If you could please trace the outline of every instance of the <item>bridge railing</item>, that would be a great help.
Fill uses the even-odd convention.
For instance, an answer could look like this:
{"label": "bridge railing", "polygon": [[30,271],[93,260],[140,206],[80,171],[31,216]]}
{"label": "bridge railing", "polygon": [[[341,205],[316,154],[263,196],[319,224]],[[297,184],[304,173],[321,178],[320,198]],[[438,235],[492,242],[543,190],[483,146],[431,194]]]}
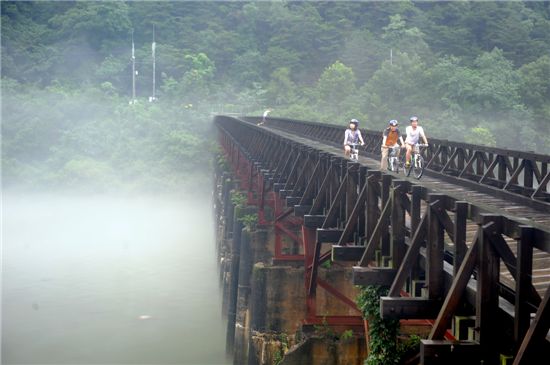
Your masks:
{"label": "bridge railing", "polygon": [[[470,144],[439,139],[429,137],[430,147],[425,151],[428,171],[437,175],[452,178],[486,187],[488,191],[501,196],[518,196],[525,197],[535,202],[550,202],[550,171],[549,166],[550,156],[533,153]],[[275,128],[338,146],[343,145],[344,126],[340,126],[281,118],[267,118],[266,126]],[[362,148],[364,153],[371,157],[379,157],[382,139],[382,131],[362,130],[366,144]],[[260,117],[243,117],[242,119],[252,123],[257,123]]]}
{"label": "bridge railing", "polygon": [[[536,352],[548,353],[548,341],[544,341],[550,325],[550,286],[536,290],[533,284],[533,265],[542,251],[547,257],[550,252],[550,232],[538,226],[527,226],[525,221],[506,217],[475,203],[460,201],[446,194],[436,194],[421,186],[374,169],[370,169],[342,158],[287,139],[267,129],[229,117],[217,117],[216,121],[225,135],[229,135],[229,150],[240,150],[252,162],[248,176],[261,175],[267,177],[261,189],[273,190],[297,216],[303,217],[304,246],[312,248],[305,254],[312,262],[306,271],[309,296],[314,296],[317,283],[317,269],[326,260],[359,261],[354,273],[356,284],[382,284],[390,287],[389,295],[382,299],[382,314],[402,318],[430,318],[434,320],[430,340],[423,343],[423,356],[455,348],[457,357],[464,348],[463,359],[486,358],[493,364],[498,350],[507,349],[515,358],[514,364],[529,364]],[[474,343],[438,342],[448,327],[450,319],[465,301],[476,308],[474,332]],[[309,136],[314,133],[325,142],[342,135],[342,128],[311,123],[276,120],[288,131]],[[414,280],[423,280],[427,292],[417,297]],[[501,261],[512,279],[505,283],[500,269]],[[322,243],[336,243],[331,252],[322,252]],[[474,236],[467,239],[468,225],[473,226]],[[515,241],[517,249],[513,253],[507,241]],[[473,292],[468,287],[474,277],[475,281]],[[291,123],[297,125],[295,130],[290,128]]]}

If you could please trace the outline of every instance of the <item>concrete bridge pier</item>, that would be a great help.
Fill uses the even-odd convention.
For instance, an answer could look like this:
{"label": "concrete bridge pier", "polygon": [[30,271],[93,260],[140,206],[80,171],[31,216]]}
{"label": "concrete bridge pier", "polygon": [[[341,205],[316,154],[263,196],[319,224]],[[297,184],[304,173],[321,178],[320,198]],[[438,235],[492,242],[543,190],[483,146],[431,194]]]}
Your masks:
{"label": "concrete bridge pier", "polygon": [[[366,352],[364,338],[356,333],[353,338],[340,342],[337,333],[321,318],[350,315],[349,309],[343,309],[339,302],[323,290],[316,294],[315,308],[319,315],[312,315],[307,305],[308,297],[304,256],[300,259],[303,225],[297,224],[277,225],[274,220],[286,208],[280,200],[276,205],[273,201],[279,197],[272,195],[273,209],[267,202],[260,213],[257,203],[260,193],[243,188],[241,181],[226,171],[218,171],[217,175],[216,210],[217,222],[224,227],[218,230],[218,250],[224,298],[223,307],[228,321],[226,343],[228,355],[232,356],[234,364],[262,365],[281,364],[297,364],[306,359],[308,364],[356,364],[352,359],[363,359]],[[336,266],[319,268],[319,279],[341,288],[350,287],[346,290],[352,298],[355,289],[351,283],[351,267]],[[261,222],[251,225],[244,218],[257,215],[262,217]],[[238,205],[232,195],[247,196],[246,202]],[[281,239],[283,234],[295,235],[295,240]]]}
{"label": "concrete bridge pier", "polygon": [[235,332],[237,316],[237,305],[239,286],[239,274],[241,263],[241,244],[243,224],[239,219],[242,217],[242,210],[234,207],[235,211],[233,225],[233,235],[231,249],[231,259],[230,282],[228,304],[228,309],[226,343],[226,350],[228,354],[233,353],[235,338]]}
{"label": "concrete bridge pier", "polygon": [[233,224],[227,224],[233,221],[233,209],[229,197],[229,193],[233,187],[233,182],[230,178],[229,173],[218,167],[216,171],[214,202],[214,211],[215,221],[217,225],[216,230],[216,249],[219,266],[219,272],[220,284],[222,292],[222,315],[227,318],[228,301],[229,297],[231,261],[230,252]]}

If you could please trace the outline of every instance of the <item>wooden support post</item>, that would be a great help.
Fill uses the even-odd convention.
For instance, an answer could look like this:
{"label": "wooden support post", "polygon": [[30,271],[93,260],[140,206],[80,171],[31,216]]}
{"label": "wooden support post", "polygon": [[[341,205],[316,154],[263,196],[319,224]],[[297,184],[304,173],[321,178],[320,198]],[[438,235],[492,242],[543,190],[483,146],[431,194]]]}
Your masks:
{"label": "wooden support post", "polygon": [[311,228],[320,228],[326,218],[326,216],[322,215],[304,215],[304,226]]}
{"label": "wooden support post", "polygon": [[378,207],[378,203],[379,193],[378,185],[381,174],[380,171],[372,170],[367,171],[367,183],[366,215],[365,234],[366,238],[366,242],[368,242],[374,231],[380,215],[380,210]]}
{"label": "wooden support post", "polygon": [[513,166],[514,170],[509,179],[508,182],[504,185],[503,189],[506,190],[512,185],[514,184],[518,184],[518,178],[521,173],[524,169],[525,164],[526,160],[524,160],[520,163],[519,164],[519,159],[516,157],[514,157],[514,162]]}
{"label": "wooden support post", "polygon": [[312,271],[313,262],[315,253],[316,233],[315,229],[304,226],[302,226],[303,247],[304,251],[305,261],[305,287],[308,291],[308,295],[306,301],[307,319],[313,319],[316,315],[316,295],[309,295],[309,286],[311,281]]}
{"label": "wooden support post", "polygon": [[454,234],[453,240],[454,244],[454,253],[453,272],[453,276],[456,277],[459,269],[461,265],[467,250],[466,241],[466,222],[468,213],[468,209],[469,203],[461,201],[455,201],[455,211]]}
{"label": "wooden support post", "polygon": [[347,189],[347,182],[349,178],[349,174],[346,174],[341,183],[335,195],[330,204],[330,207],[325,220],[323,223],[323,228],[336,227],[337,218],[340,206],[341,206],[343,196]]}
{"label": "wooden support post", "polygon": [[479,364],[481,359],[481,350],[478,343],[470,341],[454,341],[432,340],[422,340],[420,347],[420,364],[427,365],[454,365],[475,364]]}
{"label": "wooden support post", "polygon": [[430,206],[430,211],[428,217],[428,231],[426,257],[426,278],[428,289],[428,298],[442,301],[444,297],[443,263],[444,253],[444,228],[437,216],[444,211],[444,203],[445,195],[441,194],[430,194],[429,199],[430,203],[440,200],[443,204],[436,206]]}
{"label": "wooden support post", "polygon": [[[546,188],[548,183],[550,180],[550,172],[549,172],[547,173],[546,173],[540,182],[538,187],[535,190],[531,196],[532,199],[535,199],[538,194],[542,192],[546,192]],[[545,166],[547,165],[542,165]],[[543,170],[544,172],[544,167]]]}
{"label": "wooden support post", "polygon": [[442,167],[445,166],[446,166],[448,159],[448,151],[447,147],[442,147],[440,152],[441,156],[440,157],[440,163]]}
{"label": "wooden support post", "polygon": [[506,161],[507,157],[500,155],[497,156],[498,160],[499,160],[497,177],[500,182],[505,183],[506,181],[506,174],[507,168]]}
{"label": "wooden support post", "polygon": [[[426,235],[426,229],[429,211],[426,211],[421,221],[413,235],[409,249],[408,249],[403,261],[399,267],[398,272],[389,292],[389,296],[395,297],[399,296],[401,290],[411,270],[416,262],[420,249]],[[443,205],[439,201],[433,204]]]}
{"label": "wooden support post", "polygon": [[532,283],[533,249],[533,227],[520,226],[520,237],[517,248],[517,265],[515,281],[516,285],[515,305],[514,328],[514,342],[519,344],[527,332],[530,325],[530,317],[531,311],[527,303],[530,296]]}
{"label": "wooden support post", "polygon": [[523,184],[524,187],[531,188],[533,187],[533,177],[534,169],[531,160],[524,160],[524,165]]}
{"label": "wooden support post", "polygon": [[308,287],[308,297],[314,298],[316,296],[317,280],[317,273],[318,271],[320,254],[322,246],[322,242],[316,241],[314,247],[312,258],[311,267],[311,272],[310,279]]}
{"label": "wooden support post", "polygon": [[316,230],[317,236],[317,242],[326,243],[337,243],[340,239],[341,235],[343,231],[338,229],[323,229],[319,228]]}
{"label": "wooden support post", "polygon": [[311,214],[317,214],[322,213],[322,209],[326,199],[326,193],[329,188],[330,183],[332,176],[334,172],[332,166],[328,170],[322,182],[318,192],[314,200],[313,205],[310,211]]}
{"label": "wooden support post", "polygon": [[485,167],[485,162],[484,153],[486,152],[478,151],[477,156],[476,173],[477,177],[481,177],[484,173]]}
{"label": "wooden support post", "polygon": [[411,231],[411,238],[417,229],[417,228],[421,218],[421,199],[422,187],[417,185],[413,185],[412,188],[411,202],[410,217],[411,221],[410,225]]}
{"label": "wooden support post", "polygon": [[331,261],[343,261],[356,262],[360,260],[365,250],[365,246],[350,246],[332,245],[332,252]]}
{"label": "wooden support post", "polygon": [[513,365],[525,365],[536,364],[540,362],[542,351],[545,347],[548,347],[547,342],[545,338],[550,328],[550,285],[549,285],[544,296],[543,300],[540,304],[532,324],[522,342],[519,350],[513,363]]}
{"label": "wooden support post", "polygon": [[307,156],[305,162],[302,164],[301,169],[296,180],[296,182],[292,191],[292,196],[298,196],[302,197],[304,191],[307,183],[306,177],[312,175],[312,161],[314,158],[306,148],[302,153]]}
{"label": "wooden support post", "polygon": [[351,220],[352,216],[353,209],[357,201],[358,193],[358,167],[356,163],[348,167],[347,176],[348,176],[347,183],[347,188],[345,202],[345,220],[347,224]]}
{"label": "wooden support post", "polygon": [[366,267],[353,266],[353,285],[360,285],[364,286],[371,285],[390,286],[393,281],[397,270],[390,268]]}
{"label": "wooden support post", "polygon": [[392,268],[398,268],[401,264],[406,251],[405,240],[405,210],[403,209],[402,200],[405,194],[404,189],[405,181],[401,180],[393,180],[392,198],[392,208],[390,220],[391,220],[391,246]]}
{"label": "wooden support post", "polygon": [[316,293],[318,268],[320,264],[321,249],[323,243],[335,243],[339,241],[342,231],[335,229],[317,229],[316,234],[316,238],[311,265],[311,274],[308,292],[309,297],[315,296]]}
{"label": "wooden support post", "polygon": [[381,317],[385,319],[391,318],[400,319],[433,319],[437,316],[441,302],[437,300],[432,300],[423,298],[401,297],[392,297],[382,296],[380,299],[380,309]]}
{"label": "wooden support post", "polygon": [[477,236],[480,232],[477,232],[469,249],[464,260],[462,262],[457,274],[454,279],[450,289],[440,310],[429,337],[430,340],[435,340],[442,339],[444,334],[450,323],[452,316],[455,312],[461,300],[463,292],[466,288],[478,259],[478,249],[479,245]]}
{"label": "wooden support post", "polygon": [[500,270],[499,269],[500,260],[490,241],[491,236],[500,234],[501,226],[499,216],[485,214],[481,214],[481,223],[478,227],[478,237],[479,245],[477,287],[476,292],[476,327],[475,340],[480,343],[484,352],[484,359],[490,364],[498,362],[499,333],[500,329],[498,316],[499,310],[499,294],[498,290]]}
{"label": "wooden support post", "polygon": [[[381,194],[382,198],[381,205],[383,208],[391,198],[391,187],[392,177],[389,175],[382,175],[382,187]],[[389,228],[381,232],[381,250],[383,256],[391,256],[390,237],[390,233]],[[390,222],[387,218],[385,223],[384,221],[383,223],[385,227],[389,227]]]}
{"label": "wooden support post", "polygon": [[311,205],[295,205],[294,208],[294,215],[297,217],[303,217],[307,214],[308,214],[311,209]]}
{"label": "wooden support post", "polygon": [[343,246],[350,241],[353,232],[357,225],[360,218],[361,212],[364,212],[364,207],[366,199],[367,193],[367,188],[366,183],[361,191],[353,209],[344,228],[344,231],[338,244]]}
{"label": "wooden support post", "polygon": [[[366,212],[366,208],[365,204],[367,196],[367,173],[368,169],[364,166],[360,166],[359,171],[359,179],[360,193],[358,199],[362,199],[361,203],[357,202],[358,215],[357,222],[358,220],[358,225],[356,229],[358,240],[359,245],[363,244],[362,239],[365,235]],[[363,197],[360,195],[363,194]]]}
{"label": "wooden support post", "polygon": [[386,223],[390,215],[391,209],[390,210],[391,205],[389,201],[385,206],[382,212],[374,230],[368,241],[363,255],[359,263],[359,266],[367,266],[370,259],[371,260],[376,248],[377,248],[380,241],[380,235],[382,231],[386,229],[385,223]]}

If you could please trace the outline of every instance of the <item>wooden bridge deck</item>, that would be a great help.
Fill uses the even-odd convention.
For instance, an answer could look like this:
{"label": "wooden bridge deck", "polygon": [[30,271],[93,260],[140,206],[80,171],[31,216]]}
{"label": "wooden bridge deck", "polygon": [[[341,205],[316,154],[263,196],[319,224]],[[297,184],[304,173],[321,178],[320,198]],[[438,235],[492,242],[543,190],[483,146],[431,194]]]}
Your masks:
{"label": "wooden bridge deck", "polygon": [[[320,323],[315,303],[318,286],[352,309],[357,310],[354,302],[335,287],[318,277],[319,267],[330,259],[339,265],[354,265],[352,284],[389,286],[388,295],[380,298],[381,317],[390,318],[432,320],[431,331],[427,341],[423,340],[420,352],[423,363],[439,364],[437,357],[454,348],[469,349],[451,362],[458,364],[475,357],[496,364],[499,353],[514,354],[514,365],[530,364],[537,351],[550,352],[550,340],[547,336],[550,329],[550,156],[432,139],[425,155],[428,167],[421,180],[379,170],[380,132],[366,131],[365,146],[360,149],[359,164],[345,159],[341,144],[343,128],[317,123],[271,118],[261,126],[256,125],[258,118],[218,116],[215,121],[220,129],[220,141],[240,189],[248,193],[248,203],[258,207],[260,223],[273,227],[275,236],[274,263],[296,262],[304,265],[306,289],[306,323]],[[444,341],[453,316],[464,311],[475,314],[475,325],[466,342]],[[327,317],[328,323],[350,323],[351,318]],[[265,208],[275,213],[265,221]]]}
{"label": "wooden bridge deck", "polygon": [[[502,214],[519,219],[525,220],[526,224],[537,225],[542,229],[550,231],[550,214],[537,209],[533,207],[489,194],[446,181],[438,178],[429,176],[429,172],[423,176],[420,180],[412,177],[406,177],[403,173],[396,174],[389,172],[401,179],[407,180],[414,184],[418,184],[423,186],[435,193],[444,193],[454,197],[460,200],[468,201],[484,207],[489,212]],[[343,157],[343,148],[338,148],[333,145],[316,140],[312,140],[295,134],[289,133],[279,129],[266,127],[272,132],[293,141],[314,147],[332,154]],[[380,160],[359,155],[359,162],[373,169],[378,169],[380,165]]]}
{"label": "wooden bridge deck", "polygon": [[[425,187],[431,193],[442,193],[452,196],[461,201],[467,201],[482,207],[488,213],[495,213],[508,216],[517,220],[524,220],[526,225],[536,226],[542,230],[550,232],[550,214],[530,206],[494,196],[488,193],[482,192],[430,176],[426,174],[419,180],[413,177],[407,177],[401,172],[397,174],[390,173],[400,178]],[[550,282],[550,254],[534,248],[533,256],[533,284],[542,297]],[[275,128],[266,127],[273,133],[302,144],[308,145],[332,154],[343,156],[343,149],[321,141],[313,140]],[[515,288],[515,282],[505,265],[501,263],[501,282],[510,288]],[[380,160],[359,155],[359,162],[371,168],[376,169],[380,167]],[[477,224],[471,223],[467,225],[466,242],[472,242],[472,238],[477,228]],[[517,252],[517,241],[508,237],[504,238],[515,255]],[[446,248],[451,252],[453,244],[452,240],[446,235]]]}

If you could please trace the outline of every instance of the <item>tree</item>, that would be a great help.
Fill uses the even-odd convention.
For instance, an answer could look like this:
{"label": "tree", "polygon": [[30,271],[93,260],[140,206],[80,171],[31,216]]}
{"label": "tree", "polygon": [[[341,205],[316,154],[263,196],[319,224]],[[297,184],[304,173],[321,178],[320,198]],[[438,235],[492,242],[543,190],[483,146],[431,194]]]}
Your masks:
{"label": "tree", "polygon": [[522,66],[519,70],[520,79],[519,80],[519,92],[521,96],[521,99],[525,105],[537,109],[541,109],[547,104],[550,99],[550,71],[550,56],[545,55],[533,62]]}
{"label": "tree", "polygon": [[433,99],[440,103],[442,107],[456,112],[462,112],[465,110],[472,110],[477,102],[475,94],[475,90],[479,82],[477,79],[477,73],[473,70],[460,64],[460,59],[456,57],[448,57],[442,59],[429,71],[430,83],[434,91],[434,96],[438,97]]}
{"label": "tree", "polygon": [[126,3],[122,2],[77,2],[74,6],[70,8],[64,13],[53,16],[49,21],[50,25],[58,31],[58,37],[71,39],[73,44],[82,42],[88,44],[95,50],[100,51],[105,41],[106,42],[118,39],[126,39],[131,32],[132,28],[130,20],[128,16],[128,7]]}
{"label": "tree", "polygon": [[318,81],[317,87],[320,94],[321,102],[326,105],[327,104],[333,107],[341,103],[348,97],[356,92],[355,82],[356,80],[353,70],[339,61],[337,61],[325,69]]}
{"label": "tree", "polygon": [[508,110],[516,108],[520,102],[518,88],[518,74],[514,71],[512,62],[506,59],[503,54],[502,50],[496,48],[489,52],[484,53],[477,58],[474,63],[476,67],[477,75],[476,79],[477,83],[474,90],[474,94],[480,106],[487,111],[498,110]]}
{"label": "tree", "polygon": [[389,59],[390,55],[386,45],[371,33],[367,30],[358,30],[350,32],[345,40],[345,44],[342,53],[342,62],[352,68],[357,78],[358,85],[363,85],[379,68],[383,60]]}
{"label": "tree", "polygon": [[267,101],[269,105],[275,105],[279,106],[284,105],[288,105],[294,102],[296,96],[295,93],[296,86],[291,79],[290,74],[290,70],[285,67],[277,69],[273,72],[271,76],[271,80],[268,85],[267,92]]}
{"label": "tree", "polygon": [[265,67],[265,60],[257,50],[249,50],[241,55],[237,55],[231,68],[230,74],[234,76],[236,83],[248,87],[254,84],[253,83],[262,81],[268,78],[263,74]]}
{"label": "tree", "polygon": [[427,89],[428,81],[426,67],[418,55],[412,55],[396,52],[393,63],[387,61],[383,62],[382,66],[362,88],[360,92],[364,99],[365,104],[363,109],[369,112],[370,119],[381,128],[386,125],[387,121],[391,119],[404,120],[417,111],[420,105],[428,105],[433,100],[426,100],[428,96],[423,90]]}
{"label": "tree", "polygon": [[319,96],[318,105],[318,109],[327,114],[326,120],[338,120],[353,108],[357,110],[358,106],[351,99],[356,93],[356,88],[355,84],[356,80],[352,69],[339,61],[337,61],[326,68],[320,77],[317,83],[317,91]]}
{"label": "tree", "polygon": [[199,53],[197,54],[191,54],[184,56],[184,67],[185,71],[180,84],[181,88],[180,90],[182,95],[186,95],[187,100],[193,104],[198,104],[208,96],[210,82],[214,75],[216,68],[214,64],[205,53]]}
{"label": "tree", "polygon": [[494,147],[496,146],[496,140],[492,133],[491,133],[489,129],[480,126],[476,126],[478,127],[471,128],[469,133],[466,136],[466,142],[468,143],[487,146]]}
{"label": "tree", "polygon": [[424,40],[424,35],[417,27],[408,28],[406,25],[406,21],[398,14],[390,16],[390,23],[383,28],[382,40],[386,41],[387,48],[391,48],[395,51],[397,51],[411,55],[420,55],[423,57],[428,57],[431,53],[431,52],[427,44]]}

